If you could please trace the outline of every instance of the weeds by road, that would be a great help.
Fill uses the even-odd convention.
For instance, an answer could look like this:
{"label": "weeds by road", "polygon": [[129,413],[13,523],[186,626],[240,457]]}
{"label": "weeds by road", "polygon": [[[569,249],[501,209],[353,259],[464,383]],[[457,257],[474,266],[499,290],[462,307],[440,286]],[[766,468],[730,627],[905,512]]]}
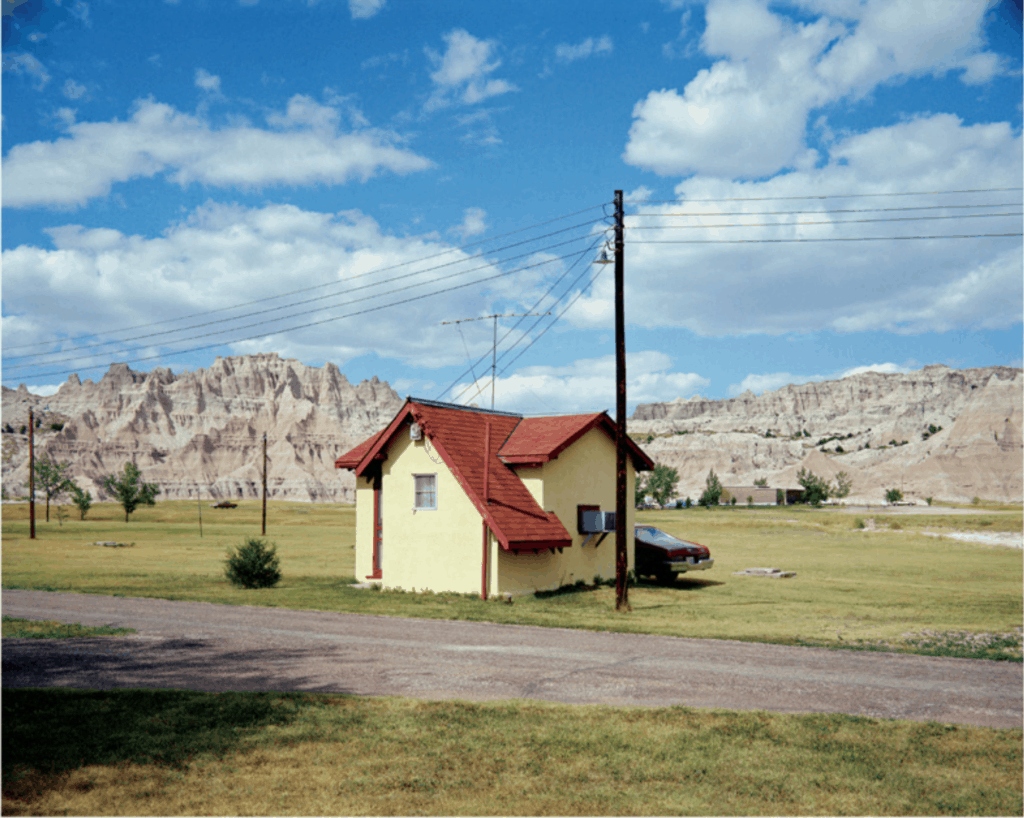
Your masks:
{"label": "weeds by road", "polygon": [[105,626],[84,626],[77,623],[67,624],[49,620],[40,621],[19,618],[2,615],[2,638],[67,638],[118,635],[124,635],[137,632],[131,628],[117,628]]}

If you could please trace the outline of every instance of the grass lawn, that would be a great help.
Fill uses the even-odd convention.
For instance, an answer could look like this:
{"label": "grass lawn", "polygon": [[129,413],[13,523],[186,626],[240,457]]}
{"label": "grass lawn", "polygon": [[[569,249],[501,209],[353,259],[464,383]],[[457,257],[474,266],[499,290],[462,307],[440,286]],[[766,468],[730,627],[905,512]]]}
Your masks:
{"label": "grass lawn", "polygon": [[793,715],[670,708],[616,708],[515,701],[492,703],[434,702],[321,694],[238,693],[144,690],[7,689],[3,697],[3,814],[188,815],[234,814],[663,815],[813,814],[818,815],[1021,815],[1022,731],[871,719],[829,714]]}
{"label": "grass lawn", "polygon": [[[876,531],[857,529],[859,517],[832,510],[793,508],[639,512],[638,518],[709,546],[716,566],[668,587],[645,582],[630,588],[631,614],[614,612],[614,588],[604,586],[516,599],[513,605],[454,594],[373,592],[354,588],[354,508],[345,505],[269,503],[268,538],[277,543],[284,579],[273,589],[245,590],[232,587],[222,575],[225,549],[260,531],[260,503],[243,501],[237,509],[203,508],[203,537],[199,535],[197,505],[186,502],[164,502],[138,510],[126,525],[119,505],[95,505],[86,521],[37,522],[37,540],[28,540],[27,505],[3,506],[3,586],[413,617],[456,619],[838,647],[891,648],[916,652],[1019,660],[1022,611],[1022,552],[1018,549],[942,540],[914,533],[919,528],[1020,531],[1021,509],[991,510],[982,515],[874,515]],[[765,565],[798,572],[796,577],[782,580],[732,576],[734,571]],[[115,541],[126,547],[96,546],[96,541]]]}

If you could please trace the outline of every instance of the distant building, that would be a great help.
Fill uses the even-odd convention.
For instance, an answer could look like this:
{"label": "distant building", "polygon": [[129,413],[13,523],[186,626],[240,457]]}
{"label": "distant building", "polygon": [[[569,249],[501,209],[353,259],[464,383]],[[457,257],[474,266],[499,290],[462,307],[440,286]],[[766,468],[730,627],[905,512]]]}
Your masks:
{"label": "distant building", "polygon": [[731,498],[735,497],[737,505],[747,505],[750,497],[750,505],[777,505],[777,488],[756,486],[723,486],[723,492],[720,499],[720,504],[726,504],[731,503]]}

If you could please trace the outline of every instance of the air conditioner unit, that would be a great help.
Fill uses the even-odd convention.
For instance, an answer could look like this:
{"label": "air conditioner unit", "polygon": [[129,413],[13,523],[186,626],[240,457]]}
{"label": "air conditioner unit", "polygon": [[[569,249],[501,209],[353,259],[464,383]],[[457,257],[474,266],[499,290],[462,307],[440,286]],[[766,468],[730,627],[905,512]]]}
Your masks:
{"label": "air conditioner unit", "polygon": [[616,513],[613,511],[581,511],[581,533],[587,534],[613,532],[616,530]]}
{"label": "air conditioner unit", "polygon": [[412,423],[409,432],[411,440],[418,440],[422,439],[422,430],[421,426],[417,423]]}

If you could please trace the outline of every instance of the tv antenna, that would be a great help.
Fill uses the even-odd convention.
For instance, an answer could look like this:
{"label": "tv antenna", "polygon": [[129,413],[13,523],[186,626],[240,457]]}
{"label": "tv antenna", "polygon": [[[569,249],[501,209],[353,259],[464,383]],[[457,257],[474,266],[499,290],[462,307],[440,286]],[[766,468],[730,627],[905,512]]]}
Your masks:
{"label": "tv antenna", "polygon": [[500,318],[542,316],[552,315],[551,311],[543,313],[507,314],[494,314],[471,318],[454,320],[441,322],[442,325],[449,325],[453,324],[457,325],[463,323],[484,320],[493,319],[492,371],[492,392],[491,409],[494,409],[495,395],[496,369],[497,325],[497,320]]}

